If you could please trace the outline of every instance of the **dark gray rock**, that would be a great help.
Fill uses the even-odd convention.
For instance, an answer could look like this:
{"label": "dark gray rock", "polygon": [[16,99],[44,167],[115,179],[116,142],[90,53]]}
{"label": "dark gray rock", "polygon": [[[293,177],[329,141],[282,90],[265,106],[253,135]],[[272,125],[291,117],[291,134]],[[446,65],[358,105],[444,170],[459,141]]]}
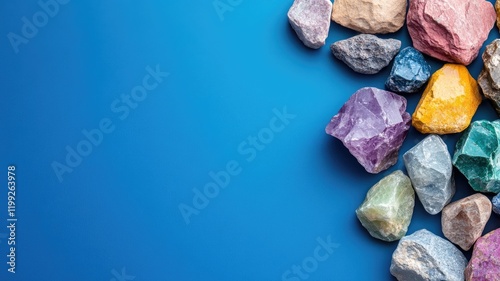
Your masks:
{"label": "dark gray rock", "polygon": [[373,74],[377,73],[382,69],[387,66],[398,52],[401,46],[401,41],[394,39],[382,39],[370,34],[361,34],[350,38],[333,43],[330,48],[334,56],[345,63],[356,72],[364,74]]}
{"label": "dark gray rock", "polygon": [[478,78],[478,83],[481,88],[483,93],[485,97],[491,101],[498,115],[500,115],[500,47],[500,39],[496,39],[486,47],[485,51],[482,56],[483,62],[483,69]]}

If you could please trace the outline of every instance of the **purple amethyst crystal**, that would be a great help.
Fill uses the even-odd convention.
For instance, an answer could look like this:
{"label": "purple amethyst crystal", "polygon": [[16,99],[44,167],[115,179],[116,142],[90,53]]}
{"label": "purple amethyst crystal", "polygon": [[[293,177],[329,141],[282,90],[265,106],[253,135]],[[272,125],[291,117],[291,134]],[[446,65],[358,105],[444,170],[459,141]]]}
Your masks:
{"label": "purple amethyst crystal", "polygon": [[335,137],[342,141],[350,152],[369,173],[378,173],[388,168],[397,162],[398,154],[400,148],[407,135],[411,122],[411,118],[409,113],[405,112],[407,103],[405,98],[391,92],[371,87],[366,87],[359,90],[351,96],[349,100],[343,105],[338,114],[333,117],[326,128],[326,133]]}

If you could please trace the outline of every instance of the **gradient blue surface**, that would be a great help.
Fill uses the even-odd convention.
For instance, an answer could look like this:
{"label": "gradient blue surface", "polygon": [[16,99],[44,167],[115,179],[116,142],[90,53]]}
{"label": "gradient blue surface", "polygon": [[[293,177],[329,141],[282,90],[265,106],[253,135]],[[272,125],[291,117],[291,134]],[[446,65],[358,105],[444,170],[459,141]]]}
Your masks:
{"label": "gradient blue surface", "polygon": [[[108,281],[209,280],[392,280],[389,270],[391,255],[398,243],[384,243],[370,237],[357,220],[354,212],[371,186],[395,169],[404,169],[401,159],[392,169],[376,175],[369,175],[338,141],[324,133],[324,127],[352,93],[364,86],[383,87],[390,68],[372,76],[358,75],[333,58],[327,46],[315,51],[304,48],[287,23],[286,13],[292,1],[220,1],[234,5],[220,17],[211,2],[159,1],[73,1],[60,5],[58,12],[25,43],[19,44],[17,54],[8,38],[8,33],[22,34],[23,17],[30,19],[43,8],[35,1],[4,1],[0,3],[0,35],[0,81],[2,101],[0,105],[0,174],[5,174],[0,195],[0,235],[7,234],[7,165],[16,165],[17,183],[16,274],[7,273],[8,240],[0,236],[0,280],[104,280]],[[59,179],[53,168],[54,161],[66,165],[67,146],[74,150],[87,137],[81,132],[99,128],[102,121],[112,128],[92,150]],[[212,198],[186,222],[179,208],[185,204],[192,207],[196,192],[215,180],[209,174],[229,169],[233,172],[226,185]],[[132,106],[120,100],[143,83],[148,66],[170,74]],[[441,236],[440,216],[430,216],[418,202],[409,233],[425,227]],[[356,33],[332,23],[327,45]],[[485,101],[474,118],[494,120],[498,117]],[[457,174],[457,199],[472,193],[462,176]],[[424,137],[412,129],[402,149],[406,151]],[[411,43],[404,28],[396,34],[383,36],[401,39],[404,47]],[[301,276],[286,273],[304,262],[311,268]],[[334,249],[321,250],[321,261],[311,261],[318,249],[329,239]],[[418,94],[408,96],[408,111],[412,113],[419,98]],[[476,78],[483,64],[478,58],[469,68]],[[251,148],[252,137],[260,135],[267,143]],[[283,123],[276,114],[285,110],[294,116]],[[500,227],[500,219],[494,215],[486,230]],[[445,136],[451,152],[459,135]],[[433,73],[443,64],[430,59]],[[489,41],[499,36],[496,27],[491,32]]]}

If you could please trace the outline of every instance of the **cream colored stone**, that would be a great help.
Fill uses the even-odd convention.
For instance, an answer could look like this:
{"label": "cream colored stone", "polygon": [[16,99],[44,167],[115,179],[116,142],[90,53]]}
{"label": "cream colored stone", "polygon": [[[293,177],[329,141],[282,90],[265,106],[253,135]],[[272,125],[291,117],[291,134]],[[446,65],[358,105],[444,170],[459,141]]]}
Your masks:
{"label": "cream colored stone", "polygon": [[390,33],[395,32],[401,28],[405,21],[407,2],[406,0],[334,0],[332,12],[332,20],[345,27],[364,33],[374,34],[377,33]]}

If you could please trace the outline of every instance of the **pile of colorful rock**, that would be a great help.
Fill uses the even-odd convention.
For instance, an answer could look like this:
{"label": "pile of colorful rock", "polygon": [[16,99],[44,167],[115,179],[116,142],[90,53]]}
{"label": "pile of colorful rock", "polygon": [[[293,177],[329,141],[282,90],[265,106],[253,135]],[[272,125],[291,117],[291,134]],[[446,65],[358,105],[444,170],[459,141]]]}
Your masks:
{"label": "pile of colorful rock", "polygon": [[[402,156],[408,176],[398,170],[385,177],[368,190],[365,200],[355,212],[359,220],[372,236],[384,241],[400,241],[392,257],[390,272],[399,280],[500,280],[500,228],[482,235],[492,212],[500,214],[500,121],[471,121],[484,97],[489,99],[500,116],[500,38],[487,46],[482,58],[484,67],[476,82],[465,67],[475,60],[494,25],[500,12],[500,0],[494,6],[486,0],[409,0],[408,10],[406,0],[334,0],[333,4],[328,0],[295,0],[288,13],[289,22],[299,38],[307,47],[318,49],[326,43],[331,21],[361,33],[351,38],[333,43],[330,48],[334,56],[356,72],[363,74],[375,74],[393,62],[392,68],[385,84],[386,90],[370,87],[360,89],[352,95],[326,127],[326,133],[340,140],[368,173],[380,173],[397,163],[400,149],[412,125],[420,133],[429,135]],[[407,236],[415,204],[415,193],[429,215],[441,214],[441,226],[445,239],[424,229]],[[450,202],[456,191],[453,166],[466,177],[470,185],[477,193],[454,202]],[[396,32],[404,26],[405,21],[414,46],[401,49],[401,41],[394,39],[382,39],[374,35]],[[423,89],[422,96],[413,114],[406,112],[407,102],[402,94],[417,93]],[[452,157],[440,135],[462,133]],[[424,55],[443,61],[444,65],[432,74]],[[473,249],[469,262],[458,247],[465,251]],[[485,194],[497,194],[491,201]]]}

